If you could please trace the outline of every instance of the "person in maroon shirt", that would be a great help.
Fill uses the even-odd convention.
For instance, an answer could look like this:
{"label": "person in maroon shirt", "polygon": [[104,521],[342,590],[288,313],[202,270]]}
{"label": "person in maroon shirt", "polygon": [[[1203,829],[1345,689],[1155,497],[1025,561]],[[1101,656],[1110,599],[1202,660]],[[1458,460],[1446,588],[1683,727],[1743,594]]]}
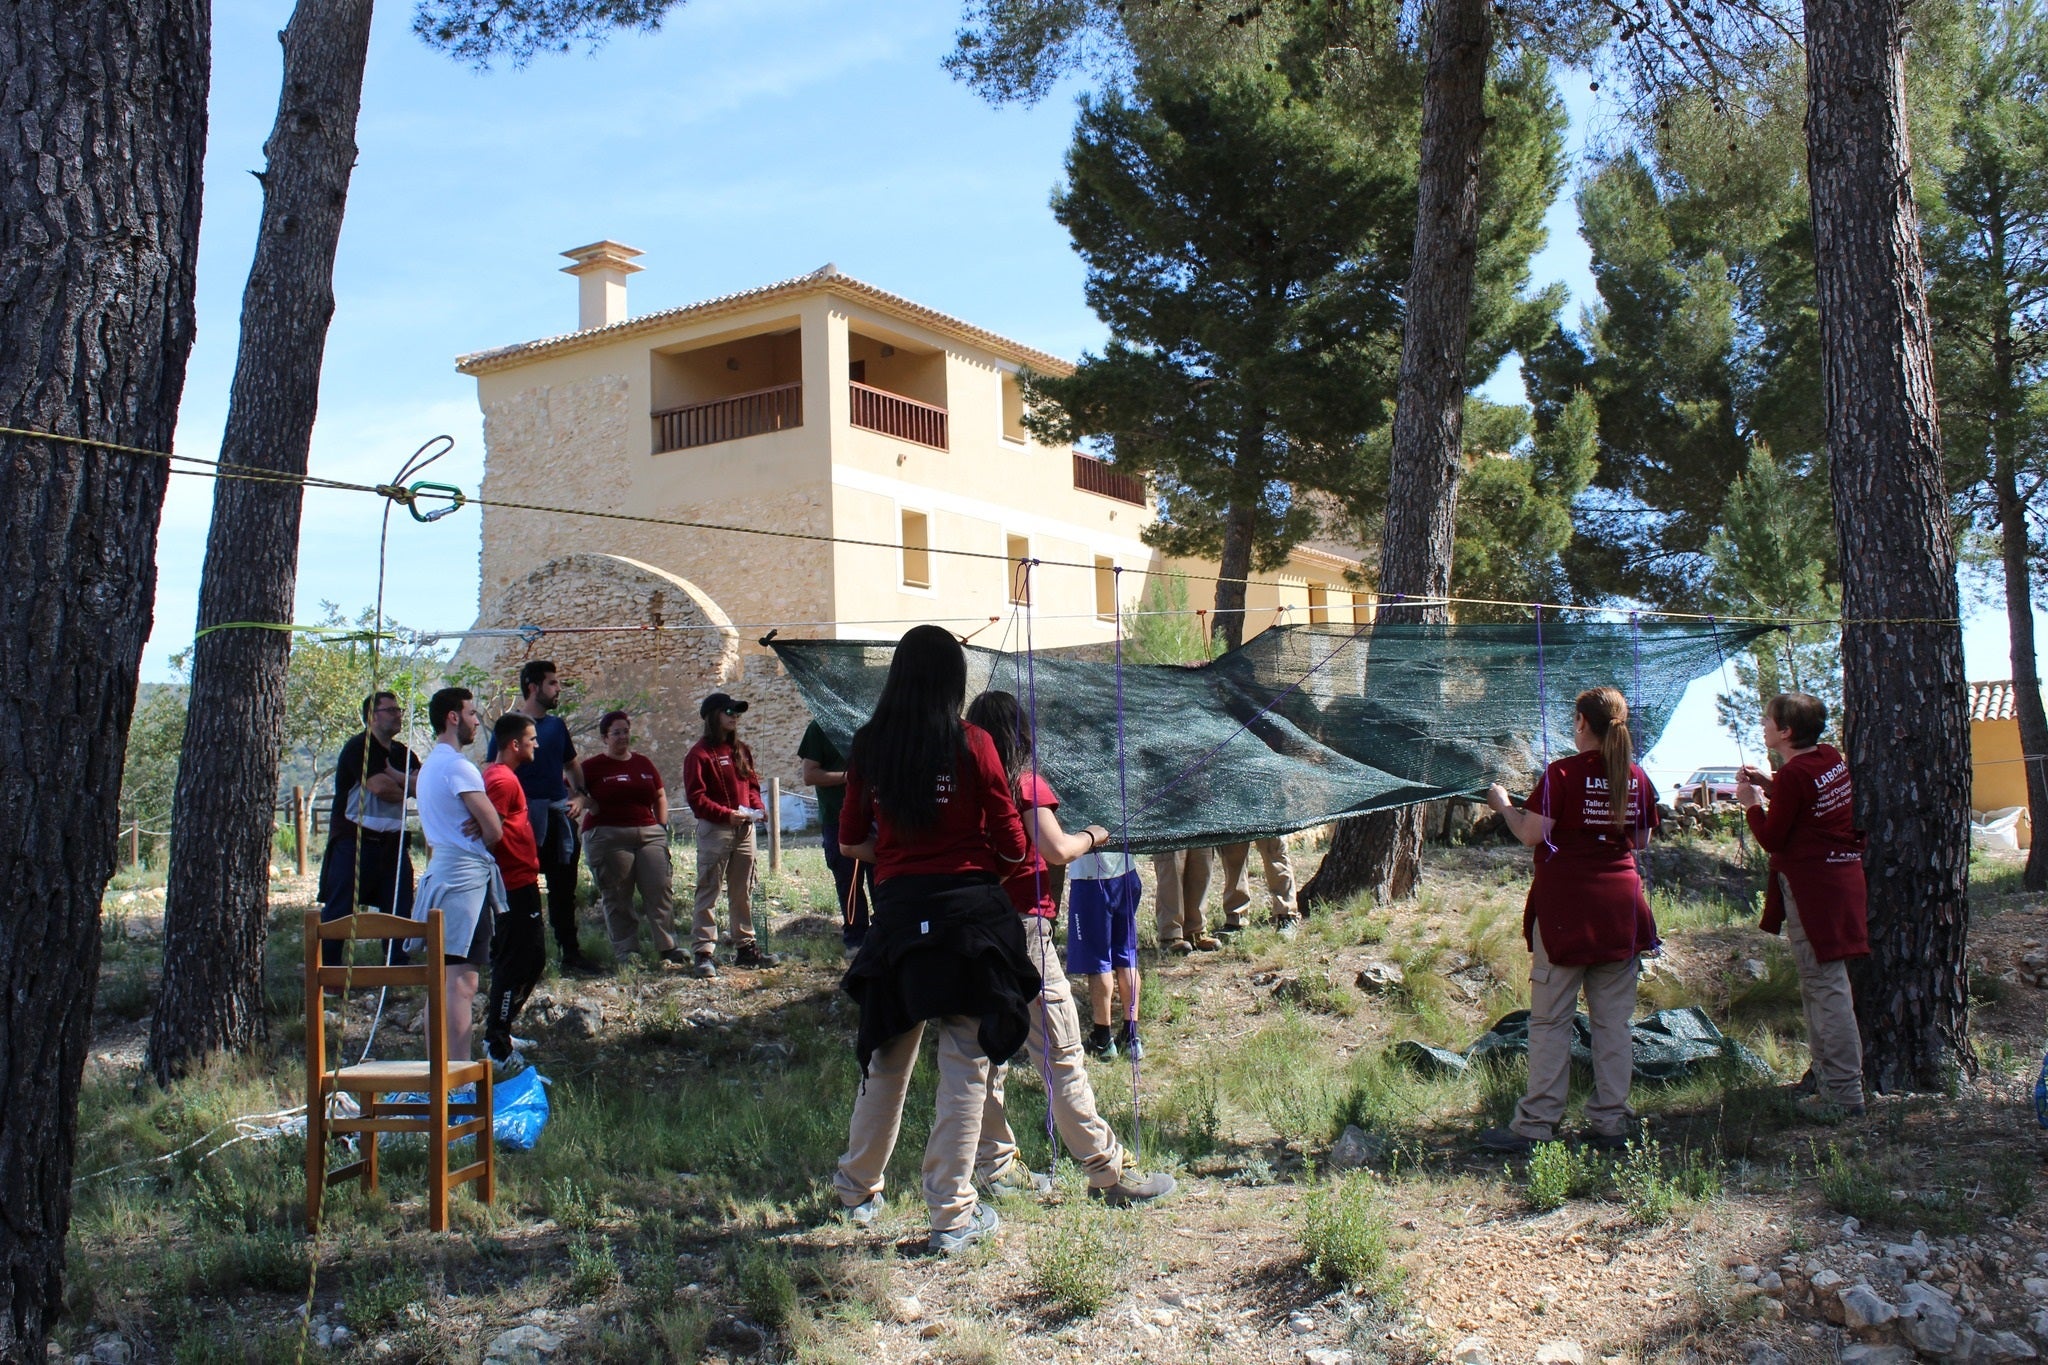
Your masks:
{"label": "person in maroon shirt", "polygon": [[1834,747],[1819,742],[1826,723],[1826,704],[1809,693],[1776,695],[1765,707],[1762,724],[1766,745],[1781,763],[1775,775],[1745,764],[1738,773],[1737,799],[1744,807],[1748,825],[1770,857],[1763,930],[1786,935],[1798,970],[1812,1062],[1810,1078],[1820,1103],[1860,1116],[1865,1110],[1862,1056],[1847,960],[1868,954],[1866,887],[1862,857],[1866,838],[1855,826],[1852,781],[1844,758]]}
{"label": "person in maroon shirt", "polygon": [[1640,956],[1654,949],[1657,937],[1633,856],[1659,824],[1656,790],[1633,760],[1627,701],[1614,687],[1582,691],[1574,706],[1575,755],[1553,762],[1522,808],[1515,808],[1499,783],[1488,788],[1487,800],[1521,842],[1532,849],[1534,869],[1524,916],[1524,937],[1532,953],[1528,1088],[1508,1128],[1484,1131],[1478,1140],[1493,1151],[1520,1152],[1553,1139],[1568,1097],[1571,1039],[1578,998],[1583,990],[1591,1025],[1595,1092],[1584,1113],[1595,1146],[1619,1147],[1628,1140],[1633,1115],[1627,1105],[1633,1062],[1630,1033]]}
{"label": "person in maroon shirt", "polygon": [[716,977],[715,953],[719,934],[715,911],[721,886],[727,893],[735,966],[752,969],[777,966],[780,958],[760,950],[750,908],[756,857],[754,823],[765,817],[759,774],[748,746],[738,736],[738,723],[750,704],[716,691],[699,703],[704,732],[684,758],[685,798],[696,819],[697,859],[693,928],[694,973],[701,977]]}
{"label": "person in maroon shirt", "polygon": [[[586,855],[602,898],[606,926],[616,961],[622,966],[637,951],[640,919],[645,918],[653,947],[662,962],[672,966],[687,965],[689,958],[677,947],[673,919],[672,865],[669,852],[668,801],[660,771],[643,755],[631,750],[631,716],[615,709],[600,717],[599,730],[605,751],[582,758],[581,766],[587,797],[584,824]],[[640,893],[640,915],[634,912],[635,885]]]}
{"label": "person in maroon shirt", "polygon": [[976,1197],[972,1176],[992,1072],[1024,1044],[1041,982],[1027,955],[1018,915],[1001,882],[1027,860],[1028,846],[1004,768],[989,733],[961,719],[967,672],[965,653],[952,633],[930,625],[913,628],[898,642],[876,710],[852,741],[838,838],[845,856],[874,864],[876,893],[869,931],[842,984],[861,1009],[856,1049],[864,1074],[832,1185],[848,1218],[860,1227],[872,1223],[883,1207],[884,1174],[899,1130],[907,1088],[927,1020],[939,1028],[937,1103],[923,1162],[923,1195],[931,1215],[931,1249],[951,1254],[993,1234],[1001,1220]]}
{"label": "person in maroon shirt", "polygon": [[546,938],[539,884],[541,867],[526,793],[515,772],[535,756],[536,723],[521,711],[510,711],[494,722],[492,748],[498,757],[481,768],[486,797],[501,818],[502,836],[492,848],[506,891],[506,904],[494,927],[490,948],[490,988],[486,1018],[486,1043],[498,1077],[505,1078],[524,1070],[533,1041],[513,1036],[512,1026],[546,967]]}
{"label": "person in maroon shirt", "polygon": [[[1114,1205],[1149,1203],[1173,1192],[1177,1182],[1167,1172],[1143,1173],[1098,1112],[1083,1051],[1080,1025],[1069,981],[1052,938],[1058,907],[1052,871],[1109,843],[1108,829],[1094,823],[1075,834],[1062,829],[1056,817],[1060,799],[1035,769],[1031,728],[1014,695],[993,690],[979,695],[967,710],[968,721],[990,734],[1019,809],[1033,852],[1006,877],[1004,885],[1024,927],[1027,951],[1044,983],[1033,1011],[1025,1050],[1040,1071],[1058,1131],[1070,1154],[1086,1173],[1091,1195]],[[1051,1180],[1024,1165],[1004,1108],[1004,1066],[992,1072],[976,1160],[977,1180],[994,1195],[1050,1192]]]}

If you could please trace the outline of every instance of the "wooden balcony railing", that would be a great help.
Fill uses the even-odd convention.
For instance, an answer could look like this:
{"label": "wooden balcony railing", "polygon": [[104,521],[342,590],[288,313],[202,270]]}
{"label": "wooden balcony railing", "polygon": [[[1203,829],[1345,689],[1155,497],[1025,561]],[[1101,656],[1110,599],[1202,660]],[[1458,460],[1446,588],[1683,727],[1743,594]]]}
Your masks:
{"label": "wooden balcony railing", "polygon": [[852,426],[938,449],[948,449],[948,414],[947,409],[911,399],[855,381],[849,381]]}
{"label": "wooden balcony railing", "polygon": [[1073,456],[1073,484],[1077,489],[1141,506],[1146,504],[1145,482],[1141,478],[1115,470],[1095,458],[1076,452]]}
{"label": "wooden balcony railing", "polygon": [[657,454],[686,449],[802,426],[802,387],[799,381],[708,401],[685,405],[652,413],[658,425]]}

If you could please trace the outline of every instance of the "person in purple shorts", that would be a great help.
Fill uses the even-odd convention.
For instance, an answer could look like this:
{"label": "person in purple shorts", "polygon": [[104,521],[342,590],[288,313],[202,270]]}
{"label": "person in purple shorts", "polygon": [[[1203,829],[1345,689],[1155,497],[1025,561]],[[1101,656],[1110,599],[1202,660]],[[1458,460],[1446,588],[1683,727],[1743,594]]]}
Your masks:
{"label": "person in purple shorts", "polygon": [[[1091,1029],[1083,1047],[1088,1056],[1105,1057],[1120,1051],[1137,1061],[1144,1053],[1135,1027],[1140,989],[1137,962],[1137,913],[1143,885],[1137,869],[1125,854],[1101,849],[1078,857],[1068,868],[1068,938],[1066,948],[1066,972],[1086,979],[1091,1009]],[[1122,994],[1123,1020],[1121,1031],[1114,1026],[1114,1005],[1117,994]]]}

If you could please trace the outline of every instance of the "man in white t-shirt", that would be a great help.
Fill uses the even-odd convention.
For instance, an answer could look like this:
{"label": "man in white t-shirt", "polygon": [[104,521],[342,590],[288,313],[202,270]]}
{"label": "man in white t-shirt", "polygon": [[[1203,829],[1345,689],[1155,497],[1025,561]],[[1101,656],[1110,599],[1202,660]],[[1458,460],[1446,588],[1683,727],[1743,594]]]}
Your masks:
{"label": "man in white t-shirt", "polygon": [[462,752],[481,728],[472,693],[462,688],[444,688],[430,698],[428,715],[438,740],[418,771],[417,796],[421,825],[430,849],[430,862],[415,895],[414,917],[423,921],[431,908],[443,911],[448,1052],[451,1063],[472,1060],[472,1006],[479,983],[479,966],[488,959],[494,916],[506,897],[491,848],[502,838],[502,821],[487,797],[481,771]]}

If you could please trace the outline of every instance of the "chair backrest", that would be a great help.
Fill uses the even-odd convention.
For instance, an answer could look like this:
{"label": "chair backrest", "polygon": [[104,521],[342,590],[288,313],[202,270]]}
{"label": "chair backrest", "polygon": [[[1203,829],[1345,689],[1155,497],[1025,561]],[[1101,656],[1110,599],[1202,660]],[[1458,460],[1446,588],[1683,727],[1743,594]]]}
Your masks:
{"label": "chair backrest", "polygon": [[[447,1066],[444,978],[445,966],[443,912],[437,908],[428,911],[424,921],[377,912],[357,913],[322,922],[318,910],[307,910],[304,919],[306,1003],[306,1038],[309,1068],[325,1066],[324,988],[413,987],[424,989],[428,1018],[426,1036],[429,1062],[437,1075]],[[327,942],[382,941],[423,939],[422,949],[408,965],[324,965],[321,946]]]}

